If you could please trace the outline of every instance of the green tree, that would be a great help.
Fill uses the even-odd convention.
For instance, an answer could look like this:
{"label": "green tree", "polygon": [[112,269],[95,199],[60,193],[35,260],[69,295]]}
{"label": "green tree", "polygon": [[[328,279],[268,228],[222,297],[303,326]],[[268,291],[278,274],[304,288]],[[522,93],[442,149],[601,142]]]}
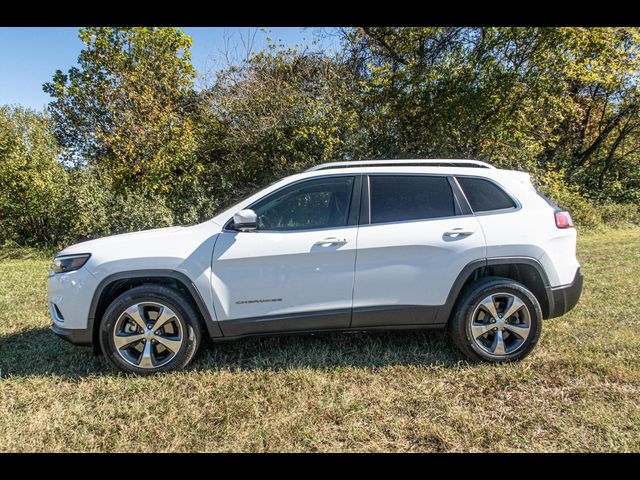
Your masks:
{"label": "green tree", "polygon": [[285,175],[296,173],[320,162],[359,157],[357,112],[353,104],[353,96],[357,86],[352,84],[354,78],[345,63],[319,52],[271,48],[250,57],[240,65],[220,72],[214,85],[203,93],[203,141],[200,148],[200,158],[206,172],[212,196],[222,203],[246,194]]}
{"label": "green tree", "polygon": [[107,173],[117,189],[166,193],[180,188],[179,184],[189,182],[196,167],[192,153],[195,147],[194,127],[190,113],[193,107],[193,80],[195,73],[190,60],[191,39],[180,30],[173,28],[100,28],[82,28],[79,35],[85,46],[78,58],[78,67],[71,68],[67,75],[58,70],[50,83],[44,84],[44,90],[55,99],[48,106],[56,125],[55,132],[69,162],[74,165],[92,165]]}
{"label": "green tree", "polygon": [[344,45],[360,80],[362,126],[367,130],[367,149],[373,157],[422,156],[467,157],[484,159],[505,167],[544,170],[549,165],[596,196],[616,197],[615,191],[630,192],[638,187],[638,79],[640,39],[638,28],[488,28],[411,28],[363,27],[343,30]]}
{"label": "green tree", "polygon": [[11,240],[23,245],[52,244],[63,235],[70,214],[63,202],[67,181],[64,169],[57,161],[60,152],[53,134],[53,127],[48,116],[32,110],[0,106],[0,239]]}

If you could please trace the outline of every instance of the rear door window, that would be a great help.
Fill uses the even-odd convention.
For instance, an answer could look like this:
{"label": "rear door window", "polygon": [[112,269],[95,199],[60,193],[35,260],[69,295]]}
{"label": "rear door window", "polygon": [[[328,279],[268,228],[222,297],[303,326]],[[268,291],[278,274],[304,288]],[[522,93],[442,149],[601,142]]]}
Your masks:
{"label": "rear door window", "polygon": [[453,193],[447,178],[443,176],[411,175],[370,175],[370,197],[371,223],[379,223],[405,221],[454,216],[455,210]]}

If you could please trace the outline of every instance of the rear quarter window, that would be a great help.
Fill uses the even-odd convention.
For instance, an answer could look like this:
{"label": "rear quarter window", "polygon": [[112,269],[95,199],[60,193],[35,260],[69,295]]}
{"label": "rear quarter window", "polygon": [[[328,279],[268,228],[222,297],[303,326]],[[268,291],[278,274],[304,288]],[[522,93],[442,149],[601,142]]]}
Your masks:
{"label": "rear quarter window", "polygon": [[479,178],[465,177],[456,177],[471,207],[474,212],[485,212],[499,210],[511,209],[517,206],[510,196],[505,193],[499,186],[488,180]]}

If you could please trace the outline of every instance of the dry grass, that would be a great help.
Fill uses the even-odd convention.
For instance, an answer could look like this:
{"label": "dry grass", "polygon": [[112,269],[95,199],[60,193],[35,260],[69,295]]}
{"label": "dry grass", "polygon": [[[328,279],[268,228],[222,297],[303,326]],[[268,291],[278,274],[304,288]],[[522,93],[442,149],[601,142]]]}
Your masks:
{"label": "dry grass", "polygon": [[519,364],[491,366],[464,362],[444,334],[423,332],[386,333],[249,339],[205,348],[187,371],[148,378],[130,377],[112,372],[101,357],[94,358],[89,350],[68,345],[46,330],[49,323],[45,306],[47,259],[38,256],[18,259],[6,254],[0,261],[0,451],[640,451],[640,228],[580,235],[579,254],[585,276],[585,289],[580,305],[565,317],[544,322],[542,339],[533,354]]}

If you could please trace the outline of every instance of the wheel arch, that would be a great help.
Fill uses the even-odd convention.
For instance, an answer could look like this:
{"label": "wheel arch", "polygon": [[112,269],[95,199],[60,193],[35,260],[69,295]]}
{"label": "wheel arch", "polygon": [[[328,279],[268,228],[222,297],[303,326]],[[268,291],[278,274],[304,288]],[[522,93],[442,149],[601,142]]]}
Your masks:
{"label": "wheel arch", "polygon": [[462,293],[467,285],[480,278],[494,276],[509,278],[523,284],[534,294],[540,304],[544,318],[549,318],[550,312],[554,312],[554,300],[548,278],[540,262],[532,257],[492,257],[471,262],[464,267],[456,279],[449,293],[446,304],[438,311],[438,322],[448,323]]}
{"label": "wheel arch", "polygon": [[143,284],[155,284],[168,286],[182,292],[192,303],[195,309],[200,315],[202,321],[211,337],[223,336],[217,321],[212,316],[195,284],[184,274],[175,270],[161,269],[144,269],[146,270],[123,271],[108,276],[100,282],[93,295],[89,310],[88,325],[91,335],[94,353],[101,353],[98,339],[99,325],[106,310],[113,300],[126,291]]}

